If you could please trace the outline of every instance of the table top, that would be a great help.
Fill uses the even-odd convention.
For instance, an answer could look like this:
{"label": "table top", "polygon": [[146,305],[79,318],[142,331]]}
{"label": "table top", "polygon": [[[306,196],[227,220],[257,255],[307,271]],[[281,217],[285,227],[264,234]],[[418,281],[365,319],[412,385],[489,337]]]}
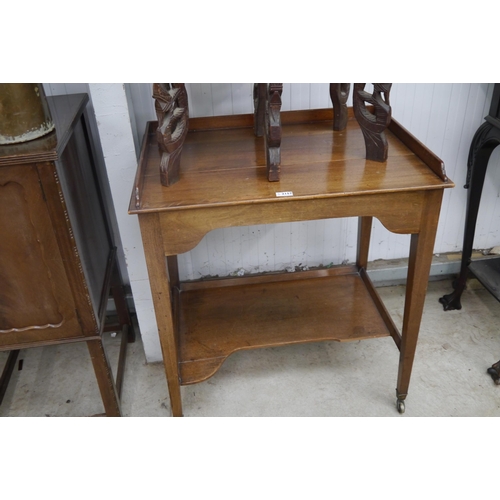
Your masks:
{"label": "table top", "polygon": [[[441,189],[455,186],[446,176],[443,162],[393,119],[386,133],[389,145],[388,162],[382,163],[366,160],[364,138],[351,110],[346,131],[333,132],[333,111],[327,109],[282,113],[283,134],[281,145],[281,179],[277,182],[267,181],[264,138],[255,137],[252,126],[253,115],[191,119],[189,131],[182,152],[180,181],[169,187],[161,186],[159,174],[159,153],[155,134],[157,122],[149,122],[144,139],[140,162],[129,210],[132,214],[178,210],[194,208],[262,203],[280,203],[292,200],[305,200],[331,198],[375,193]],[[281,192],[292,192],[292,197],[276,196]]]}

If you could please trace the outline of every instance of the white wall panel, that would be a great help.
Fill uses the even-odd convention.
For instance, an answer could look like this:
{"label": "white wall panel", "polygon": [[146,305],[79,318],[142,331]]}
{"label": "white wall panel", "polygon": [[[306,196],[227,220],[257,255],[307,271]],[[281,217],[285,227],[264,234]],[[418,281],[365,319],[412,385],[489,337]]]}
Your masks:
{"label": "white wall panel", "polygon": [[233,109],[233,114],[238,114],[253,113],[253,92],[252,87],[247,84],[243,83],[231,83],[231,94]]}
{"label": "white wall panel", "polygon": [[233,114],[232,91],[232,87],[230,83],[223,83],[215,85],[210,84],[211,90],[213,109],[213,113],[215,116],[228,115]]}
{"label": "white wall panel", "polygon": [[306,83],[297,83],[289,86],[290,93],[290,109],[295,110],[310,109],[310,84]]}
{"label": "white wall panel", "polygon": [[140,147],[145,128],[148,121],[157,119],[156,118],[154,106],[154,101],[152,98],[152,84],[136,84],[131,83],[125,84],[125,88],[129,104],[133,108],[128,110],[131,112],[131,123],[135,134],[134,143],[136,147],[137,157],[140,155]]}
{"label": "white wall panel", "polygon": [[214,116],[214,111],[212,99],[212,84],[208,83],[189,83],[187,87],[189,102],[189,111],[191,117],[208,116]]}
{"label": "white wall panel", "polygon": [[[461,250],[467,191],[463,189],[469,145],[475,131],[488,111],[494,84],[430,84],[394,84],[391,96],[394,117],[444,160],[448,174],[457,184],[456,189],[445,191],[435,248],[436,254]],[[346,221],[326,221],[276,225],[269,228],[221,229],[207,235],[198,248],[180,258],[181,277],[191,279],[205,275],[227,275],[243,269],[247,272],[282,269],[299,265],[315,266],[321,264],[338,263],[355,258],[356,220]],[[190,115],[194,117],[246,113],[253,111],[252,84],[237,83],[229,84],[187,83],[190,105]],[[500,206],[498,202],[500,187],[499,169],[500,153],[496,151],[491,158],[478,219],[475,248],[488,248],[500,244]],[[331,107],[328,83],[293,84],[285,83],[282,110]],[[399,258],[407,255],[408,236],[390,234],[379,222],[375,220],[370,260]],[[133,105],[134,120],[139,137],[134,138],[140,143],[146,122],[155,118],[151,84],[127,84],[127,90]],[[64,84],[45,84],[47,95],[87,91],[88,84]]]}
{"label": "white wall panel", "polygon": [[331,107],[331,104],[329,90],[329,83],[309,83],[310,91],[310,109],[318,109]]}
{"label": "white wall panel", "polygon": [[133,135],[132,120],[129,115],[129,104],[124,83],[116,84],[90,84],[89,88],[93,102],[114,204],[123,244],[123,248],[128,267],[130,282],[147,361],[160,361],[162,358],[146,264],[138,220],[137,216],[128,214],[129,203],[137,167],[137,160]]}
{"label": "white wall panel", "polygon": [[[357,220],[352,218],[219,229],[207,234],[195,249],[179,256],[181,279],[194,279],[209,275],[223,276],[240,272],[252,273],[290,268],[335,264],[354,261],[357,236]],[[461,251],[467,192],[464,188],[469,145],[476,130],[488,112],[494,84],[394,84],[391,94],[393,116],[444,160],[449,177],[458,185],[454,190],[445,190],[435,248],[436,253]],[[125,102],[122,89],[109,84],[93,86],[94,94],[104,100],[99,103],[99,132],[107,143],[105,154],[112,190],[121,201],[115,203],[130,276],[148,361],[159,361],[161,356],[144,260],[138,252],[142,247],[135,217],[128,216],[125,209],[132,187],[132,157],[128,148],[141,143],[147,120],[156,120],[152,96],[152,84],[125,84],[130,116],[129,126],[136,137],[124,144],[120,131],[124,122],[122,113]],[[252,84],[193,84],[187,84],[191,117],[253,112]],[[492,154],[488,170],[478,220],[474,247],[480,249],[500,245],[500,148]],[[328,83],[284,84],[282,110],[331,107]],[[378,221],[374,221],[369,260],[401,258],[408,255],[409,236],[391,234]],[[89,84],[43,84],[47,95],[89,92]],[[108,106],[108,100],[120,97],[120,109]],[[121,148],[120,156],[127,155],[127,162],[116,160],[115,148]],[[131,170],[124,181],[124,169]],[[352,104],[352,96],[347,103]]]}
{"label": "white wall panel", "polygon": [[[488,112],[494,84],[451,83],[447,84],[396,84],[392,87],[391,98],[394,118],[444,160],[449,177],[458,185],[455,189],[445,191],[435,248],[436,253],[461,251],[467,191],[462,187],[465,182],[467,156],[472,137]],[[333,264],[354,260],[357,234],[357,219],[289,223],[243,228],[232,228],[216,230],[208,234],[197,248],[179,258],[181,279],[194,279],[207,275],[230,275],[243,269],[247,273],[277,270],[299,266],[313,266]],[[187,85],[191,117],[247,113],[253,112],[252,84],[201,84],[192,83]],[[490,161],[477,228],[475,248],[487,248],[500,244],[500,152],[495,152]],[[282,111],[290,110],[331,107],[328,83],[284,83]],[[378,221],[374,221],[369,260],[402,258],[408,255],[409,236],[389,233]],[[155,119],[151,96],[151,84],[131,84],[137,122],[145,122],[145,117],[149,112],[149,119]],[[347,102],[352,106],[352,95]]]}

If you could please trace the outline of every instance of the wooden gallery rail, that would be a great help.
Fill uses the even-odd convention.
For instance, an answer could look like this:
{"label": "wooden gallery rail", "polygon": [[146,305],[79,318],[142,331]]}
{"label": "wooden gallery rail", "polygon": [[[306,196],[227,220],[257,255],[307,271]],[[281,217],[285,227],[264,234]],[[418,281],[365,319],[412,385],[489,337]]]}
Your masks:
{"label": "wooden gallery rail", "polygon": [[[345,341],[391,336],[400,352],[397,386],[397,408],[402,414],[408,390],[425,297],[443,190],[455,186],[446,176],[442,162],[390,116],[387,84],[375,84],[374,96],[361,93],[354,99],[355,109],[350,108],[334,120],[339,108],[275,113],[270,122],[279,123],[279,130],[273,133],[280,138],[279,180],[268,182],[276,154],[267,150],[276,146],[258,136],[258,101],[255,115],[225,116],[187,120],[187,107],[174,111],[166,105],[159,113],[160,121],[147,124],[129,213],[138,215],[141,228],[173,414],[182,416],[180,386],[200,382],[212,376],[230,354],[238,350],[326,340]],[[317,271],[185,282],[179,280],[177,255],[195,247],[206,233],[216,228],[359,216],[359,231],[356,263]],[[409,266],[403,324],[400,334],[367,274],[368,255],[373,217],[377,217],[389,231],[411,235]],[[183,134],[182,163],[175,182],[166,187],[161,182],[170,159],[165,134],[177,138]],[[160,92],[183,93],[183,84],[155,84],[155,96]],[[272,90],[270,103],[277,84],[256,84],[256,93]],[[168,130],[162,119],[169,113],[176,116],[177,125]],[[374,148],[368,154],[370,137],[377,137]],[[372,131],[358,124],[364,120],[371,122]],[[381,105],[380,88],[387,91],[386,100]],[[345,93],[346,84],[331,84]],[[364,84],[355,84],[355,90],[363,92]],[[374,151],[383,155],[368,160]],[[366,102],[375,104],[374,108],[365,107]],[[360,120],[354,117],[361,113],[365,116]],[[270,113],[268,104],[263,116]]]}

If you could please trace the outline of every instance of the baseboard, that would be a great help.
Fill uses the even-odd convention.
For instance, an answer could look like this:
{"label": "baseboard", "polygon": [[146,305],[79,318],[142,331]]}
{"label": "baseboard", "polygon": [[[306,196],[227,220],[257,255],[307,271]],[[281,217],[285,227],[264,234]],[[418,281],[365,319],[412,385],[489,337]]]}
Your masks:
{"label": "baseboard", "polygon": [[[408,263],[408,259],[396,259],[394,260],[380,260],[369,262],[368,267],[368,274],[376,287],[401,285],[406,283]],[[452,253],[448,254],[434,255],[431,267],[429,279],[435,281],[449,279],[453,279],[459,274],[461,262],[461,253]],[[135,312],[134,302],[130,288],[125,290],[127,303],[131,312]],[[479,251],[473,253],[472,259],[484,259],[494,257],[486,255]],[[111,298],[108,302],[107,314],[112,314],[115,312],[114,303]]]}

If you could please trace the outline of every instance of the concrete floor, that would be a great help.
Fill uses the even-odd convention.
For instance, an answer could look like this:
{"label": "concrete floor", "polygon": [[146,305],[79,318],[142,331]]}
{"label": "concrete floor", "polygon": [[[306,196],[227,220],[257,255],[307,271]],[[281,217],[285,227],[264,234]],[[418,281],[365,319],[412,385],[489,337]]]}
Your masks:
{"label": "concrete floor", "polygon": [[[430,282],[405,413],[401,416],[395,409],[395,389],[398,365],[398,351],[391,337],[346,343],[327,342],[238,352],[230,356],[216,375],[203,383],[181,388],[185,417],[220,416],[360,416],[401,418],[431,416],[500,416],[500,386],[496,386],[486,372],[487,368],[500,359],[500,304],[476,282],[472,282],[462,297],[463,310],[444,312],[438,301],[439,297],[451,291],[450,280]],[[88,352],[84,343],[22,350],[20,354],[23,364],[21,372],[16,367],[0,410],[0,416],[89,416],[102,413],[103,409]],[[134,344],[129,344],[121,406],[125,416],[171,416],[170,406],[163,364],[146,364],[140,338]],[[398,326],[402,320],[405,286],[379,287],[379,292]],[[114,364],[118,356],[119,336],[112,338],[106,334],[109,355]],[[0,352],[0,367],[8,355]]]}

